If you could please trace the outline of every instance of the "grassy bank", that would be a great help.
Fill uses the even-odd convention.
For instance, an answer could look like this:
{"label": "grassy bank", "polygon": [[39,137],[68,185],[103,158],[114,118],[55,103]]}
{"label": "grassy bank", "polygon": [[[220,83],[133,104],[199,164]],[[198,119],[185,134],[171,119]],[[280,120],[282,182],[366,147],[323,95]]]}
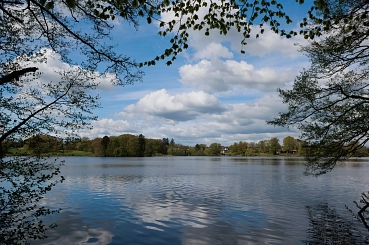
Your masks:
{"label": "grassy bank", "polygon": [[[64,151],[50,152],[46,153],[42,153],[41,156],[95,156],[92,152],[88,152],[75,150],[62,150]],[[8,150],[8,156],[24,156],[35,155],[31,152],[24,148],[12,148]]]}

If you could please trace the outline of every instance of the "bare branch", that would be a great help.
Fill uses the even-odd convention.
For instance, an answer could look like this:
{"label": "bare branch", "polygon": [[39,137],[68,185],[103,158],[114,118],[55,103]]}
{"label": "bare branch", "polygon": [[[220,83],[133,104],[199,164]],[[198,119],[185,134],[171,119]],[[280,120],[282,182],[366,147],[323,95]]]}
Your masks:
{"label": "bare branch", "polygon": [[20,77],[26,74],[27,73],[35,72],[39,69],[36,67],[29,67],[21,70],[14,71],[11,73],[4,76],[0,78],[0,85],[3,85],[10,82],[15,79],[17,81],[19,81]]}

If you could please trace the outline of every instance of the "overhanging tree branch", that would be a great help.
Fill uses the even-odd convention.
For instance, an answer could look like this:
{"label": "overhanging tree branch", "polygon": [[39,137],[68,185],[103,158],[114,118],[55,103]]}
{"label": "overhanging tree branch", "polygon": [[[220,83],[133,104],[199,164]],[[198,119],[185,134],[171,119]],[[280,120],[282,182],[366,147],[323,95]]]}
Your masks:
{"label": "overhanging tree branch", "polygon": [[343,90],[342,86],[338,85],[336,86],[340,89],[339,90],[343,96],[344,95],[347,98],[357,99],[362,100],[369,101],[369,98],[367,97],[360,96],[356,95],[352,95],[348,94]]}
{"label": "overhanging tree branch", "polygon": [[279,126],[294,126],[301,131],[301,139],[305,141],[307,146],[307,173],[316,175],[323,174],[333,169],[337,161],[345,159],[355,155],[369,140],[369,99],[368,95],[369,61],[369,48],[366,42],[369,37],[369,25],[368,14],[369,2],[345,0],[341,1],[322,1],[329,5],[314,8],[321,16],[315,17],[310,13],[312,22],[303,33],[307,39],[310,31],[311,36],[324,34],[320,40],[316,39],[308,45],[299,49],[310,58],[311,66],[308,70],[304,70],[295,80],[293,88],[289,90],[278,90],[284,103],[288,105],[288,112],[280,113],[280,117],[267,123]]}
{"label": "overhanging tree branch", "polygon": [[31,0],[31,2],[40,8],[41,12],[45,12],[57,23],[67,32],[79,41],[90,48],[93,52],[97,53],[100,56],[102,56],[115,63],[122,64],[128,64],[134,66],[138,66],[134,63],[130,62],[126,59],[122,60],[112,57],[104,52],[99,50],[93,45],[86,40],[79,36],[76,32],[72,30],[56,16],[49,10],[48,10],[43,6],[36,1]]}
{"label": "overhanging tree branch", "polygon": [[11,72],[11,73],[4,76],[0,78],[0,85],[3,85],[10,82],[15,79],[17,81],[19,81],[21,76],[25,75],[27,73],[35,72],[39,69],[36,67],[28,67],[23,69]]}
{"label": "overhanging tree branch", "polygon": [[[19,124],[12,128],[1,136],[0,139],[0,144],[8,137],[12,134],[16,133],[18,130],[30,120],[43,111],[55,104],[65,96],[66,96],[72,87],[72,85],[71,83],[63,94],[62,94],[53,101],[39,109],[35,111],[30,115],[26,118],[22,120]],[[1,152],[0,155],[1,157]]]}

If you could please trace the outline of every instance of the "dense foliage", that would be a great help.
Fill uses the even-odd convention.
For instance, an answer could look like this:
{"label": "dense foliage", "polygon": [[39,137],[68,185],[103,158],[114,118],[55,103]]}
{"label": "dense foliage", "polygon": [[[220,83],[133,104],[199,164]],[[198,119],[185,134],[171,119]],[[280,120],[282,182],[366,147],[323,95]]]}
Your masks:
{"label": "dense foliage", "polygon": [[307,173],[317,175],[325,173],[333,169],[337,161],[346,159],[358,153],[369,142],[369,99],[368,94],[369,90],[369,47],[368,43],[369,31],[369,23],[368,19],[369,9],[369,1],[355,1],[346,0],[342,1],[322,1],[324,9],[321,13],[321,18],[313,18],[314,22],[307,26],[307,30],[315,31],[320,30],[324,35],[311,41],[309,45],[300,49],[311,59],[311,67],[303,72],[296,78],[292,89],[279,90],[281,98],[288,106],[288,111],[280,114],[280,117],[269,123],[279,126],[296,127],[302,132],[301,139],[307,143],[307,158],[309,162],[307,166]]}
{"label": "dense foliage", "polygon": [[[215,142],[209,145],[203,144],[197,144],[194,146],[189,146],[175,143],[174,139],[169,140],[168,138],[158,139],[150,139],[141,134],[139,135],[124,134],[122,135],[91,139],[85,138],[81,138],[65,140],[52,136],[46,136],[44,135],[31,137],[23,142],[14,142],[8,145],[9,150],[14,154],[22,155],[26,154],[35,155],[57,155],[61,156],[66,155],[107,156],[112,157],[143,157],[171,155],[172,156],[218,156],[222,155],[239,156],[259,156],[282,155],[287,155],[306,156],[307,144],[301,140],[288,136],[283,139],[283,144],[280,144],[278,138],[272,138],[268,140],[262,140],[258,142],[248,142],[244,141],[236,142],[229,146],[224,146]],[[369,156],[368,148],[364,147],[353,156],[360,157]]]}

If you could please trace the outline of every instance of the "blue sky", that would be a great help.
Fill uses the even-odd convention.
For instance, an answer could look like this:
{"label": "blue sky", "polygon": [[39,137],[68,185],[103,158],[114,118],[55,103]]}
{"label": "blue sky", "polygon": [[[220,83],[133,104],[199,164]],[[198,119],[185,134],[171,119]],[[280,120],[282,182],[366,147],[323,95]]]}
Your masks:
{"label": "blue sky", "polygon": [[[82,130],[79,135],[91,138],[124,134],[128,133],[136,135],[141,134],[148,138],[173,138],[177,144],[192,145],[199,143],[210,144],[214,142],[229,145],[239,141],[255,142],[276,137],[281,140],[288,135],[298,138],[299,134],[296,130],[275,127],[266,124],[266,120],[270,120],[278,116],[278,112],[287,110],[276,92],[276,88],[291,88],[295,76],[305,67],[309,66],[308,60],[298,49],[295,43],[306,45],[306,41],[300,36],[289,39],[282,38],[266,28],[265,33],[258,39],[250,39],[244,48],[245,54],[240,54],[242,35],[232,30],[227,36],[221,36],[214,32],[207,38],[202,32],[191,32],[188,49],[177,57],[176,61],[169,68],[163,61],[152,67],[142,67],[145,74],[143,82],[123,87],[115,87],[103,80],[97,91],[101,97],[101,108],[94,111],[99,121],[92,122],[93,130]],[[160,28],[154,24],[148,25],[142,22],[137,31],[132,25],[117,22],[112,33],[113,43],[118,44],[117,51],[130,56],[139,62],[152,59],[169,47],[169,39],[156,35]],[[306,16],[308,4],[301,5],[290,0],[284,3],[285,11],[294,21],[288,28],[297,28],[299,21]],[[171,18],[170,13],[163,17],[163,20]]]}

